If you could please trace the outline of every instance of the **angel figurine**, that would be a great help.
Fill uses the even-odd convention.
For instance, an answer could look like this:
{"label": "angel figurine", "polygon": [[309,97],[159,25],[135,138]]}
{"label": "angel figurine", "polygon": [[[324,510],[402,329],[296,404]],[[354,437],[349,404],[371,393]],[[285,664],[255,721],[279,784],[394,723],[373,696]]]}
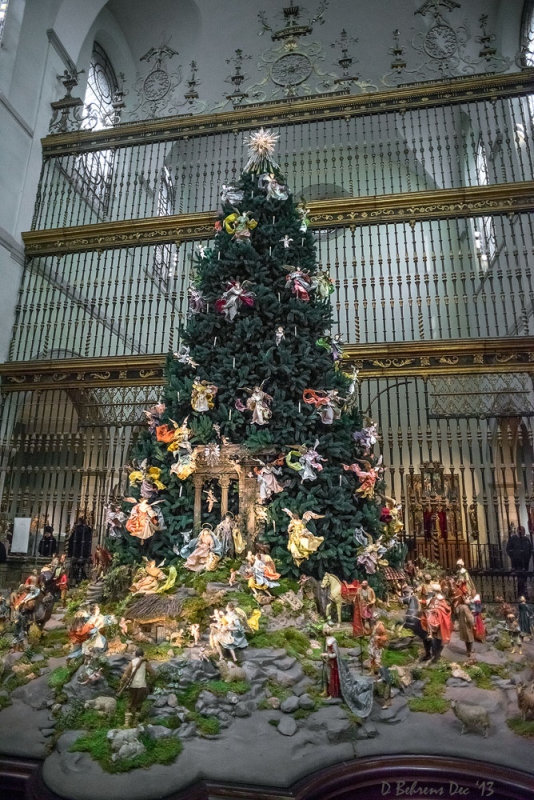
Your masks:
{"label": "angel figurine", "polygon": [[206,303],[201,291],[193,287],[189,287],[188,292],[188,306],[190,314],[194,314],[201,313],[206,308]]}
{"label": "angel figurine", "polygon": [[245,405],[238,399],[235,403],[236,407],[239,411],[243,411],[247,409],[253,412],[252,419],[252,423],[262,426],[268,424],[273,412],[270,407],[273,397],[262,390],[262,386],[256,385],[252,390],[247,387],[243,387],[245,391],[249,392],[250,396]]}
{"label": "angel figurine", "polygon": [[277,326],[276,330],[275,331],[275,342],[278,347],[285,338],[285,332],[283,326]]}
{"label": "angel figurine", "polygon": [[208,490],[204,490],[203,493],[207,495],[206,501],[208,506],[208,512],[211,513],[213,509],[214,505],[218,504],[218,501],[212,489],[210,487]]}
{"label": "angel figurine", "polygon": [[[300,473],[301,483],[307,480],[314,481],[317,477],[317,472],[323,471],[323,465],[319,462],[328,460],[319,455],[316,449],[320,441],[317,438],[313,448],[307,449],[304,444],[297,449],[289,451],[286,457],[286,464],[292,469]],[[293,457],[297,457],[298,461],[294,462]]]}
{"label": "angel figurine", "polygon": [[235,318],[241,305],[252,307],[254,304],[255,293],[244,288],[251,282],[245,281],[243,284],[238,280],[227,283],[226,288],[221,297],[215,303],[215,307],[218,312],[223,314],[227,321],[232,322]]}
{"label": "angel figurine", "polygon": [[340,419],[344,400],[339,395],[338,390],[326,390],[328,391],[307,389],[303,393],[303,399],[305,403],[315,405],[319,410],[319,416],[324,425],[331,425],[335,420]]}
{"label": "angel figurine", "polygon": [[387,566],[389,562],[381,557],[386,553],[387,549],[382,543],[382,537],[379,537],[376,541],[373,541],[371,536],[368,536],[368,543],[362,552],[357,556],[357,563],[365,569],[368,574],[374,574],[376,571],[378,566]]}
{"label": "angel figurine", "polygon": [[194,361],[190,353],[190,349],[187,345],[182,345],[179,349],[179,351],[173,354],[178,362],[190,367],[194,369],[198,366],[198,362]]}
{"label": "angel figurine", "polygon": [[286,234],[279,240],[283,245],[284,249],[288,249],[293,241],[293,238],[289,237],[290,236]]}
{"label": "angel figurine", "polygon": [[316,345],[324,349],[331,354],[334,363],[342,359],[344,341],[339,333],[332,337],[326,335],[318,339]]}
{"label": "angel figurine", "polygon": [[283,200],[287,200],[289,196],[289,190],[287,186],[278,182],[273,173],[266,173],[259,176],[258,183],[259,188],[265,191],[268,199]]}
{"label": "angel figurine", "polygon": [[304,272],[301,268],[289,265],[283,267],[290,272],[289,273],[286,278],[286,287],[291,289],[292,293],[300,300],[307,303],[310,299],[309,292],[312,288],[312,282],[309,274]]}
{"label": "angel figurine", "polygon": [[300,219],[300,224],[299,231],[306,234],[310,221],[308,217],[308,209],[304,200],[298,203],[296,209]]}
{"label": "angel figurine", "polygon": [[138,503],[134,498],[125,498],[125,501],[134,504],[129,517],[125,525],[131,536],[138,538],[143,542],[152,537],[157,531],[166,528],[165,523],[160,510],[156,507],[156,503],[151,505],[146,498],[142,498]]}
{"label": "angel figurine", "polygon": [[371,420],[367,420],[368,425],[361,430],[353,433],[353,437],[357,444],[361,446],[364,452],[364,456],[368,454],[372,448],[377,442],[377,425]]}
{"label": "angel figurine", "polygon": [[206,412],[213,408],[214,408],[214,399],[218,391],[218,387],[203,380],[195,379],[192,386],[191,405],[194,410],[201,413]]}
{"label": "angel figurine", "polygon": [[[376,465],[373,467],[369,461],[358,459],[351,465],[342,464],[345,471],[351,471],[355,473],[360,480],[360,484],[355,493],[371,500],[374,496],[376,482],[380,476],[382,469],[381,465],[382,461],[382,455]],[[359,465],[358,461],[365,466],[363,470]]]}
{"label": "angel figurine", "polygon": [[286,508],[281,509],[291,518],[288,527],[289,538],[287,547],[291,554],[297,566],[300,566],[303,560],[308,559],[311,554],[315,552],[324,540],[324,537],[318,537],[308,530],[305,523],[311,519],[321,519],[326,515],[318,515],[311,511],[307,511],[303,514],[302,519],[295,513]]}
{"label": "angel figurine", "polygon": [[318,275],[313,277],[312,283],[312,287],[316,289],[317,293],[321,299],[328,299],[330,295],[334,292],[335,286],[334,282],[327,271],[319,271]]}
{"label": "angel figurine", "polygon": [[237,207],[243,200],[244,195],[243,191],[232,185],[223,184],[220,191],[220,198],[223,204],[229,205],[233,207]]}
{"label": "angel figurine", "polygon": [[144,459],[138,470],[133,470],[130,472],[129,479],[130,486],[135,486],[141,484],[141,496],[147,499],[154,497],[159,491],[167,488],[160,480],[161,468],[153,466],[147,467],[147,459]]}
{"label": "angel figurine", "polygon": [[243,213],[237,210],[233,214],[227,215],[224,221],[224,226],[227,233],[234,235],[231,237],[238,242],[250,240],[251,232],[258,224],[256,220],[249,218],[252,212],[248,211]]}
{"label": "angel figurine", "polygon": [[120,506],[112,502],[110,502],[108,506],[104,506],[105,516],[105,525],[107,526],[110,538],[114,538],[118,536],[123,527],[127,515],[121,510]]}
{"label": "angel figurine", "polygon": [[172,425],[166,424],[159,425],[156,429],[156,437],[157,441],[163,442],[168,444],[168,451],[173,452],[179,449],[180,444],[185,441],[188,441],[191,431],[187,426],[188,418],[187,416],[180,427],[172,418],[170,421]]}
{"label": "angel figurine", "polygon": [[161,417],[165,410],[165,404],[160,402],[156,404],[149,409],[144,411],[145,416],[147,417],[148,429],[150,433],[155,433],[156,427],[161,422]]}
{"label": "angel figurine", "polygon": [[187,439],[180,442],[176,453],[177,457],[175,462],[171,466],[169,472],[176,475],[179,480],[184,480],[196,470],[196,459],[191,444],[188,439]]}
{"label": "angel figurine", "polygon": [[265,464],[261,462],[262,466],[254,468],[259,487],[259,494],[261,502],[265,502],[269,500],[273,494],[282,492],[283,488],[278,481],[276,476],[282,474],[282,470],[274,464]]}

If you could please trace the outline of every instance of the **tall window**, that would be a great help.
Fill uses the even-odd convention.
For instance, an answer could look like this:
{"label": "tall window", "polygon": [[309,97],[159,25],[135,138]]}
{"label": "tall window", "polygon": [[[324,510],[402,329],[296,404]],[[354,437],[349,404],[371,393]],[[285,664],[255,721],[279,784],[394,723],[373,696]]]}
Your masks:
{"label": "tall window", "polygon": [[[89,67],[87,85],[84,103],[84,117],[81,127],[85,129],[100,130],[113,124],[113,98],[118,86],[117,78],[110,61],[102,47],[95,41]],[[93,206],[99,216],[105,215],[108,205],[112,178],[114,155],[112,150],[100,150],[86,153],[76,158],[75,177],[78,189]]]}
{"label": "tall window", "polygon": [[530,67],[534,66],[534,0],[525,0],[522,17],[521,26],[520,45],[524,67]]}
{"label": "tall window", "polygon": [[0,0],[0,46],[2,41],[4,32],[5,22],[9,0]]}
{"label": "tall window", "polygon": [[[154,272],[161,289],[167,289],[169,281],[173,274],[176,263],[176,255],[171,244],[156,245],[154,260]],[[164,166],[160,173],[160,180],[157,198],[157,216],[167,216],[173,213],[174,199],[174,188],[171,173],[168,167]]]}
{"label": "tall window", "polygon": [[[482,265],[485,269],[491,263],[496,253],[496,239],[494,221],[492,216],[479,217],[475,221],[475,246]],[[478,186],[484,186],[489,184],[489,171],[488,160],[485,146],[481,136],[479,137],[476,150],[475,163]]]}

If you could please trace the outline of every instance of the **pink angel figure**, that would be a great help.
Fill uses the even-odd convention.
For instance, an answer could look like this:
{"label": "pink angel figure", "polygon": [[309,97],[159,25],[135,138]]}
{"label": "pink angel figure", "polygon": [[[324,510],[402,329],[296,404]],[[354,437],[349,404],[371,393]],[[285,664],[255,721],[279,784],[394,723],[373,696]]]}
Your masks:
{"label": "pink angel figure", "polygon": [[215,307],[218,312],[224,314],[227,321],[233,322],[237,314],[241,304],[251,307],[254,305],[254,300],[255,296],[254,292],[248,291],[245,287],[249,282],[245,281],[242,285],[239,280],[228,282],[222,297],[215,302]]}
{"label": "pink angel figure", "polygon": [[148,425],[148,429],[150,433],[156,433],[156,427],[161,423],[161,417],[165,410],[165,403],[157,403],[149,409],[144,411],[145,417],[146,415]]}
{"label": "pink angel figure", "polygon": [[282,474],[282,470],[274,464],[265,464],[261,462],[264,466],[254,468],[259,487],[259,494],[261,502],[265,502],[269,500],[273,494],[282,492],[283,488],[275,477]]}
{"label": "pink angel figure", "polygon": [[356,474],[360,481],[360,486],[356,489],[356,493],[366,498],[370,499],[374,497],[375,485],[383,469],[381,466],[382,460],[382,455],[375,467],[368,461],[357,459],[364,465],[365,469],[363,469],[356,463],[349,465],[342,464],[345,471],[351,471]]}
{"label": "pink angel figure", "polygon": [[286,287],[291,289],[292,293],[300,300],[307,303],[310,299],[309,292],[312,287],[312,283],[309,274],[304,272],[300,267],[294,267],[289,265],[284,268],[290,271],[286,279]]}
{"label": "pink angel figure", "polygon": [[324,425],[331,425],[335,420],[340,419],[344,400],[339,395],[338,390],[318,390],[306,389],[303,393],[303,399],[305,403],[314,405],[319,411],[319,416]]}
{"label": "pink angel figure", "polygon": [[194,314],[201,313],[206,308],[206,303],[201,291],[192,287],[189,287],[188,292],[188,301],[189,313]]}

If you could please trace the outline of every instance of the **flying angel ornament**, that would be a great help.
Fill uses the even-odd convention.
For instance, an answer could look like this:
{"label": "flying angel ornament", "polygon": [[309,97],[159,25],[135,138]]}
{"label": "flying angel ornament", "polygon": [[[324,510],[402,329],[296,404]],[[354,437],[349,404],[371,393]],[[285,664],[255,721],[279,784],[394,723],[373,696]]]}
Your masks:
{"label": "flying angel ornament", "polygon": [[223,204],[229,205],[233,207],[238,207],[243,200],[244,195],[243,191],[232,185],[223,184],[220,191],[220,198]]}
{"label": "flying angel ornament", "polygon": [[220,313],[222,313],[227,321],[233,322],[241,306],[253,307],[254,303],[255,293],[246,289],[246,285],[251,283],[248,280],[242,283],[238,280],[227,283],[226,288],[221,297],[215,303],[215,309]]}
{"label": "flying angel ornament", "polygon": [[182,345],[178,352],[172,353],[178,362],[190,367],[194,369],[198,366],[198,362],[194,361],[190,354],[190,350],[189,346]]}
{"label": "flying angel ornament", "polygon": [[274,464],[266,464],[260,461],[262,467],[255,467],[254,470],[259,488],[259,495],[261,502],[267,502],[274,494],[282,492],[283,488],[278,481],[276,476],[282,475],[282,470]]}
{"label": "flying angel ornament", "polygon": [[164,501],[157,501],[157,503],[150,504],[146,498],[142,498],[139,502],[134,498],[128,497],[124,501],[134,504],[127,521],[125,525],[131,536],[138,538],[143,542],[152,537],[157,531],[166,528],[165,523],[160,510],[156,508],[157,504]]}
{"label": "flying angel ornament", "polygon": [[318,515],[311,511],[306,511],[301,518],[298,515],[287,508],[281,509],[291,518],[288,527],[289,538],[287,547],[291,554],[296,565],[299,566],[306,559],[317,550],[324,540],[324,537],[315,536],[306,526],[306,522],[312,519],[321,519],[326,515]]}
{"label": "flying angel ornament", "polygon": [[165,404],[160,402],[156,404],[149,409],[143,412],[146,416],[148,425],[148,429],[150,433],[155,433],[157,425],[160,425],[161,417],[165,410]]}
{"label": "flying angel ornament", "polygon": [[335,420],[340,419],[344,400],[339,395],[338,390],[318,390],[306,389],[303,393],[303,399],[305,403],[314,405],[319,411],[319,416],[323,424],[327,425],[331,425]]}
{"label": "flying angel ornament", "polygon": [[293,239],[286,234],[286,235],[279,240],[283,245],[284,249],[288,249],[293,241]]}
{"label": "flying angel ornament", "polygon": [[206,303],[201,291],[193,287],[189,287],[188,292],[188,308],[190,314],[195,314],[200,313],[204,311],[206,307]]}
{"label": "flying angel ornament", "polygon": [[[302,483],[307,480],[314,481],[317,477],[317,472],[324,470],[321,461],[327,461],[327,459],[319,455],[316,449],[320,441],[317,438],[313,448],[307,448],[305,444],[294,450],[290,450],[286,457],[286,464],[292,469],[299,472]],[[294,458],[298,459],[295,462]]]}
{"label": "flying angel ornament", "polygon": [[223,222],[226,232],[232,235],[232,238],[238,242],[250,240],[251,232],[258,224],[256,220],[250,218],[252,211],[242,212],[237,210],[233,213],[226,216]]}
{"label": "flying angel ornament", "polygon": [[372,448],[377,442],[377,426],[372,420],[368,420],[368,425],[361,430],[353,433],[353,437],[357,444],[361,446],[364,452],[364,456],[368,454]]}
{"label": "flying angel ornament", "polygon": [[312,288],[316,289],[318,296],[322,299],[328,299],[330,295],[334,292],[335,286],[334,282],[327,271],[321,271],[312,279]]}
{"label": "flying angel ornament", "polygon": [[[375,466],[372,466],[370,462],[362,459],[357,459],[355,463],[348,465],[342,464],[344,471],[353,471],[360,480],[360,484],[356,490],[356,493],[368,499],[374,498],[376,480],[378,480],[383,469],[381,465],[382,463],[382,457],[381,455]],[[359,466],[358,461],[364,466],[364,470]]]}
{"label": "flying angel ornament", "polygon": [[309,293],[312,288],[312,282],[309,274],[304,272],[301,268],[290,265],[285,265],[284,268],[289,273],[286,278],[286,288],[290,288],[292,293],[300,300],[304,302],[309,302],[310,298]]}
{"label": "flying angel ornament", "polygon": [[214,399],[218,391],[218,387],[213,384],[208,383],[208,381],[204,380],[195,379],[192,387],[191,404],[193,409],[198,412],[203,413],[208,411],[214,407]]}
{"label": "flying angel ornament", "polygon": [[239,411],[252,410],[252,423],[262,426],[267,424],[272,416],[272,411],[270,407],[273,397],[262,390],[262,386],[257,385],[252,389],[243,386],[243,390],[248,392],[250,396],[247,401],[245,406],[239,399],[234,402],[236,407]]}
{"label": "flying angel ornament", "polygon": [[258,186],[261,190],[265,191],[268,199],[282,200],[287,200],[289,196],[289,190],[287,186],[278,182],[273,172],[265,173],[260,176],[258,180]]}
{"label": "flying angel ornament", "polygon": [[300,219],[300,224],[299,231],[302,233],[306,233],[310,222],[308,215],[309,211],[304,200],[301,200],[297,206],[297,209],[296,209]]}

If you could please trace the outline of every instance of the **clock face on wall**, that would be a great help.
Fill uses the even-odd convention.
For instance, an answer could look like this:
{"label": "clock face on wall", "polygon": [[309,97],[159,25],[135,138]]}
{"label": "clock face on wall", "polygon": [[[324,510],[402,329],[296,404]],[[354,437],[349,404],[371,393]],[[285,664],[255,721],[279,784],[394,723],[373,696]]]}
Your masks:
{"label": "clock face on wall", "polygon": [[450,26],[438,24],[432,27],[427,33],[424,39],[424,49],[431,58],[440,59],[448,58],[455,53],[458,45],[457,36],[454,30]]}
{"label": "clock face on wall", "polygon": [[147,99],[153,101],[162,99],[168,91],[170,87],[170,79],[168,73],[163,70],[159,69],[150,73],[146,78],[143,85],[143,91]]}
{"label": "clock face on wall", "polygon": [[301,53],[289,53],[282,56],[275,61],[271,68],[271,77],[274,83],[281,86],[294,86],[298,85],[307,79],[311,73],[313,68],[310,59],[305,55]]}

